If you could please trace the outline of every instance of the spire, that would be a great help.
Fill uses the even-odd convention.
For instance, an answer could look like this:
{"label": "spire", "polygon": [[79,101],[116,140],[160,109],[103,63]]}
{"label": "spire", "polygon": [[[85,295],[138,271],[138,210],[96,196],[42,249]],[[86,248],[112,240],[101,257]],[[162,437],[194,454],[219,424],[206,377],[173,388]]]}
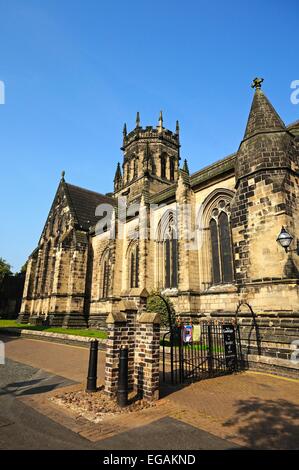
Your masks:
{"label": "spire", "polygon": [[281,130],[285,130],[285,125],[268,99],[264,94],[261,89],[261,84],[263,81],[263,79],[255,78],[251,86],[255,88],[255,92],[244,136],[244,140],[258,132],[264,132]]}
{"label": "spire", "polygon": [[115,173],[114,182],[119,181],[123,178],[122,177],[120,163],[118,162],[116,171]]}
{"label": "spire", "polygon": [[160,111],[158,125],[159,130],[162,131],[163,129],[163,115],[162,111]]}
{"label": "spire", "polygon": [[177,119],[176,124],[176,131],[175,131],[178,136],[179,134],[180,129],[179,126],[179,122]]}
{"label": "spire", "polygon": [[183,171],[189,175],[189,170],[187,160],[186,158],[184,161],[184,163],[182,168],[182,172]]}
{"label": "spire", "polygon": [[139,112],[137,112],[136,117],[136,128],[140,128],[140,116]]}
{"label": "spire", "polygon": [[127,135],[127,128],[126,123],[124,123],[123,130],[123,137],[125,138]]}

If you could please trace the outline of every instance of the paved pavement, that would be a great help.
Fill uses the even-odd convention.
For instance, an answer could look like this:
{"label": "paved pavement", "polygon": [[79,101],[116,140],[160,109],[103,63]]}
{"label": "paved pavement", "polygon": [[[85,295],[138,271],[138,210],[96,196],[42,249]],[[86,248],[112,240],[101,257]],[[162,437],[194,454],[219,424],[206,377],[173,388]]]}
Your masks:
{"label": "paved pavement", "polygon": [[[123,421],[117,418],[114,433],[100,434],[106,427],[93,424],[81,424],[73,419],[57,419],[57,415],[62,416],[63,412],[48,413],[48,396],[59,387],[64,387],[72,382],[85,382],[88,353],[87,349],[71,346],[34,340],[3,338],[6,342],[6,354],[9,359],[6,366],[0,366],[0,444],[1,448],[127,449],[228,449],[238,445],[251,448],[282,449],[299,449],[299,381],[250,372],[201,381],[178,390],[177,388],[161,387],[164,396],[150,416],[145,411],[135,417]],[[99,352],[100,379],[103,379],[104,354]],[[114,427],[112,419],[110,426]]]}
{"label": "paved pavement", "polygon": [[165,418],[154,422],[148,425],[139,427],[98,442],[92,442],[63,426],[57,423],[18,400],[20,396],[43,393],[66,385],[71,382],[61,377],[48,374],[43,371],[8,360],[5,366],[0,366],[0,449],[66,449],[71,450],[80,449],[84,450],[99,449],[107,450],[124,449],[205,449],[227,449],[233,447],[233,445],[206,432],[172,418]]}
{"label": "paved pavement", "polygon": [[[6,354],[14,356],[19,355],[20,351],[24,350],[23,358],[28,364],[21,363],[6,357],[6,365],[0,365],[0,449],[80,449],[84,450],[93,449],[120,450],[141,449],[227,449],[236,446],[224,440],[173,418],[167,417],[133,429],[96,442],[90,440],[58,423],[26,404],[23,400],[43,395],[74,383],[74,381],[36,367],[32,367],[28,362],[39,364],[52,348],[54,357],[60,354],[60,360],[56,367],[60,372],[69,363],[75,371],[68,372],[68,376],[81,378],[80,373],[85,377],[85,370],[83,363],[77,366],[69,357],[65,360],[66,352],[62,357],[60,345],[41,342],[31,344],[32,340],[14,340],[7,343]],[[77,348],[69,347],[68,351],[78,358]],[[54,367],[49,357],[46,363],[47,368]],[[29,348],[34,348],[34,356],[29,358]],[[82,348],[83,357],[86,351]],[[15,349],[12,347],[15,342]]]}
{"label": "paved pavement", "polygon": [[[12,336],[7,336],[1,335],[0,340],[5,341],[5,350],[6,356],[13,360],[26,364],[39,369],[42,369],[53,374],[62,376],[74,381],[82,382],[86,381],[89,352],[87,348],[77,346],[67,345],[32,339],[17,338]],[[98,377],[99,383],[103,383],[104,373],[105,352],[99,352],[98,369]]]}

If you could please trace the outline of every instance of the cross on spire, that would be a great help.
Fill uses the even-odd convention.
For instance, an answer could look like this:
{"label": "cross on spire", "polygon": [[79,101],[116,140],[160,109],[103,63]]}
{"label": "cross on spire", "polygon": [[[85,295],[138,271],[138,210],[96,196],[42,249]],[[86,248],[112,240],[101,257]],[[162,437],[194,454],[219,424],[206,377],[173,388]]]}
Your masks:
{"label": "cross on spire", "polygon": [[253,81],[251,85],[251,87],[257,89],[255,90],[260,89],[261,89],[261,85],[264,80],[265,79],[256,77]]}

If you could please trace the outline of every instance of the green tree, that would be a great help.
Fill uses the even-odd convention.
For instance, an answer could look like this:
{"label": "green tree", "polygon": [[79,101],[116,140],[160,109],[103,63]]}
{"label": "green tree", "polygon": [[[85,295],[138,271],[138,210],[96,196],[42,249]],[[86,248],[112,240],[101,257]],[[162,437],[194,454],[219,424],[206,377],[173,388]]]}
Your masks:
{"label": "green tree", "polygon": [[28,261],[24,262],[26,263],[21,267],[20,273],[26,273]]}
{"label": "green tree", "polygon": [[0,282],[1,282],[6,274],[10,275],[12,274],[11,269],[11,265],[7,263],[4,259],[0,257]]}
{"label": "green tree", "polygon": [[173,326],[175,323],[175,313],[173,305],[169,298],[162,295],[158,292],[152,291],[147,299],[147,310],[153,312],[159,313],[161,320],[161,325],[165,327],[170,327],[169,320],[169,313],[170,313],[171,320]]}

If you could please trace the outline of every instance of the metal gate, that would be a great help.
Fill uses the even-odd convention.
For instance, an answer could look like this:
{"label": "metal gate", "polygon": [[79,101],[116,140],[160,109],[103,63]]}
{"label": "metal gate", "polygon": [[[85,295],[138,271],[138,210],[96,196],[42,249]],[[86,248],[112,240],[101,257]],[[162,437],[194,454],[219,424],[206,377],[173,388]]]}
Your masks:
{"label": "metal gate", "polygon": [[241,369],[243,365],[240,341],[239,329],[237,325],[232,321],[221,322],[214,320],[212,321],[202,321],[195,325],[180,324],[173,327],[163,336],[163,381],[175,384],[180,384],[189,381],[197,380],[235,372]]}

